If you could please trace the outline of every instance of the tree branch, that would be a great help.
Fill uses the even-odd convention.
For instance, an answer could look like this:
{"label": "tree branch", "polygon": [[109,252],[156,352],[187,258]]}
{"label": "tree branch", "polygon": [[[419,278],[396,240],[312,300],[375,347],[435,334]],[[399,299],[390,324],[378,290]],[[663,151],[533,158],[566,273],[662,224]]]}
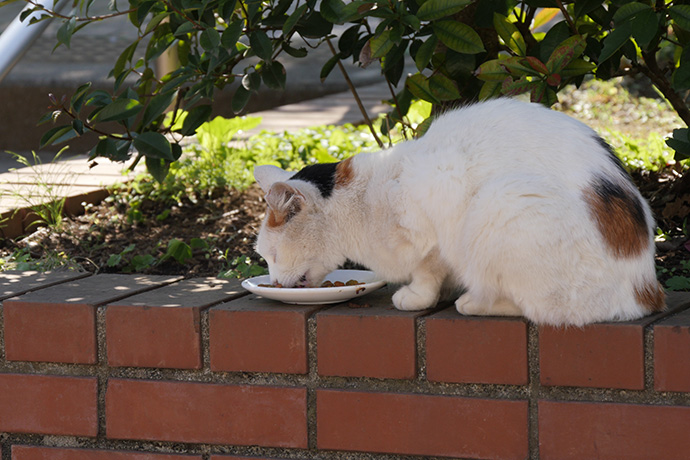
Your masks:
{"label": "tree branch", "polygon": [[654,52],[642,51],[642,56],[646,65],[634,64],[635,68],[649,78],[650,80],[659,90],[663,94],[686,125],[690,126],[690,110],[682,97],[675,91],[659,66]]}
{"label": "tree branch", "polygon": [[[384,148],[385,147],[383,143],[376,133],[372,123],[351,80],[350,80],[349,76],[340,59],[338,59],[337,64],[350,90],[354,97],[359,109],[365,120],[365,123],[368,125],[369,129],[380,148]],[[326,38],[326,42],[335,57],[337,53],[329,38]]]}

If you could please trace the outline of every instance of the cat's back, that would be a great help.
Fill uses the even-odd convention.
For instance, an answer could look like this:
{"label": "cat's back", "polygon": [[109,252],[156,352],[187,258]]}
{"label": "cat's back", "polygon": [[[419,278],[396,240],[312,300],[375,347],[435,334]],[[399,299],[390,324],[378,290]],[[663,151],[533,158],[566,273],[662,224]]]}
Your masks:
{"label": "cat's back", "polygon": [[501,98],[473,104],[446,112],[435,120],[427,133],[413,146],[408,147],[403,157],[407,172],[419,180],[426,181],[448,179],[467,183],[482,183],[498,176],[512,175],[535,178],[539,177],[548,182],[559,182],[562,186],[576,188],[589,181],[596,171],[609,176],[618,176],[621,172],[621,166],[606,143],[588,126],[564,114],[547,108],[539,104],[528,103],[508,98]]}

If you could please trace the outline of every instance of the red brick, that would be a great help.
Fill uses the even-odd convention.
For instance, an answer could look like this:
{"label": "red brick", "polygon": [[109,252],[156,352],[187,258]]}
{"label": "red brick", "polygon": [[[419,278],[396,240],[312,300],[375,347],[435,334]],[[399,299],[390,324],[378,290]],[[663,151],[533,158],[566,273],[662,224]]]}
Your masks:
{"label": "red brick", "polygon": [[627,459],[636,458],[648,460],[686,460],[690,451],[690,438],[687,434],[690,430],[690,407],[666,406],[651,406],[605,403],[559,402],[543,401],[538,404],[540,457],[543,460],[556,459],[561,460],[602,459]]}
{"label": "red brick", "polygon": [[669,391],[690,392],[690,310],[686,310],[654,326],[654,386],[657,391]]}
{"label": "red brick", "polygon": [[21,446],[12,446],[12,460],[201,460],[201,455],[189,455],[167,454],[105,450],[63,448]]}
{"label": "red brick", "polygon": [[251,445],[303,448],[307,448],[307,427],[306,388],[223,385],[179,382],[121,380],[109,380],[106,396],[106,432],[108,438],[220,444]]}
{"label": "red brick", "polygon": [[6,359],[12,361],[37,361],[94,364],[97,359],[95,312],[96,306],[117,300],[173,281],[180,277],[108,275],[98,275],[28,293],[4,302]]}
{"label": "red brick", "polygon": [[525,459],[528,454],[528,406],[526,401],[492,400],[459,397],[380,393],[351,392],[332,390],[317,390],[317,447],[322,449],[433,456],[444,456],[507,460],[512,459]]}
{"label": "red brick", "polygon": [[319,307],[284,305],[255,296],[247,296],[210,309],[210,366],[213,371],[234,371],[288,373],[304,374],[308,372],[307,357],[307,319]]}
{"label": "red brick", "polygon": [[[272,457],[244,457],[240,456],[222,455],[212,455],[209,460],[286,460],[288,459],[283,459]],[[303,460],[299,457],[295,457],[296,460]]]}
{"label": "red brick", "polygon": [[131,297],[106,307],[106,336],[108,363],[112,366],[120,366],[199,369],[202,365],[201,350],[201,310],[211,305],[244,294],[238,281],[230,281],[211,278],[185,280],[166,287]]}
{"label": "red brick", "polygon": [[0,432],[31,433],[82,436],[96,436],[98,431],[97,402],[97,379],[88,377],[82,378],[34,375],[0,374]]}
{"label": "red brick", "polygon": [[317,313],[317,346],[318,374],[326,376],[363,377],[409,379],[416,378],[416,318],[425,312],[405,312],[394,309],[390,301],[390,292],[384,289],[382,295],[377,292],[364,298],[359,302],[370,304],[370,308],[349,308],[346,304]]}
{"label": "red brick", "polygon": [[556,328],[547,326],[539,328],[540,372],[541,384],[548,386],[571,386],[628,389],[640,390],[644,388],[644,323],[639,321],[624,323],[603,323],[589,325],[583,328]]}
{"label": "red brick", "polygon": [[523,320],[508,318],[485,318],[460,316],[453,307],[426,318],[426,355],[427,377],[430,381],[465,383],[513,384],[522,385],[528,383],[527,346],[527,326]]}

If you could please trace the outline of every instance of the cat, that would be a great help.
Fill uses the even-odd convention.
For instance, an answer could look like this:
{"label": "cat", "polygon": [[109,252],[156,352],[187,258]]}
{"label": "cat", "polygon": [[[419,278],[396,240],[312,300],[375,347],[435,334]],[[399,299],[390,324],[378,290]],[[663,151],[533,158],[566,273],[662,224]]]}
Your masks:
{"label": "cat", "polygon": [[581,326],[593,322],[634,319],[665,309],[665,294],[655,276],[654,220],[650,209],[610,146],[589,127],[564,114],[542,106],[505,97],[468,105],[439,115],[424,136],[378,152],[362,153],[337,163],[309,165],[295,174],[270,165],[257,166],[253,175],[265,193],[267,211],[256,241],[256,250],[267,262],[271,280],[285,287],[318,286],[324,277],[347,260],[366,266],[388,282],[404,284],[392,296],[393,305],[400,310],[423,310],[437,305],[443,285],[464,289],[454,305],[461,314],[522,316],[537,324]]}

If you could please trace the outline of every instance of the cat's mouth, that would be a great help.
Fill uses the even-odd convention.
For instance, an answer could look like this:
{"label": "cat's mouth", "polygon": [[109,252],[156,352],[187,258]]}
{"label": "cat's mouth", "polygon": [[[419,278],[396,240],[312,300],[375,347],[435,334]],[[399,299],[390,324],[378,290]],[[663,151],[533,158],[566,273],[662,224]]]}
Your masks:
{"label": "cat's mouth", "polygon": [[307,275],[306,273],[300,277],[296,285],[296,287],[301,288],[311,287],[309,282],[308,284],[308,280]]}
{"label": "cat's mouth", "polygon": [[283,287],[288,288],[303,288],[312,287],[315,285],[309,281],[309,271],[298,278],[294,281],[288,279],[281,282],[277,280],[273,283]]}

